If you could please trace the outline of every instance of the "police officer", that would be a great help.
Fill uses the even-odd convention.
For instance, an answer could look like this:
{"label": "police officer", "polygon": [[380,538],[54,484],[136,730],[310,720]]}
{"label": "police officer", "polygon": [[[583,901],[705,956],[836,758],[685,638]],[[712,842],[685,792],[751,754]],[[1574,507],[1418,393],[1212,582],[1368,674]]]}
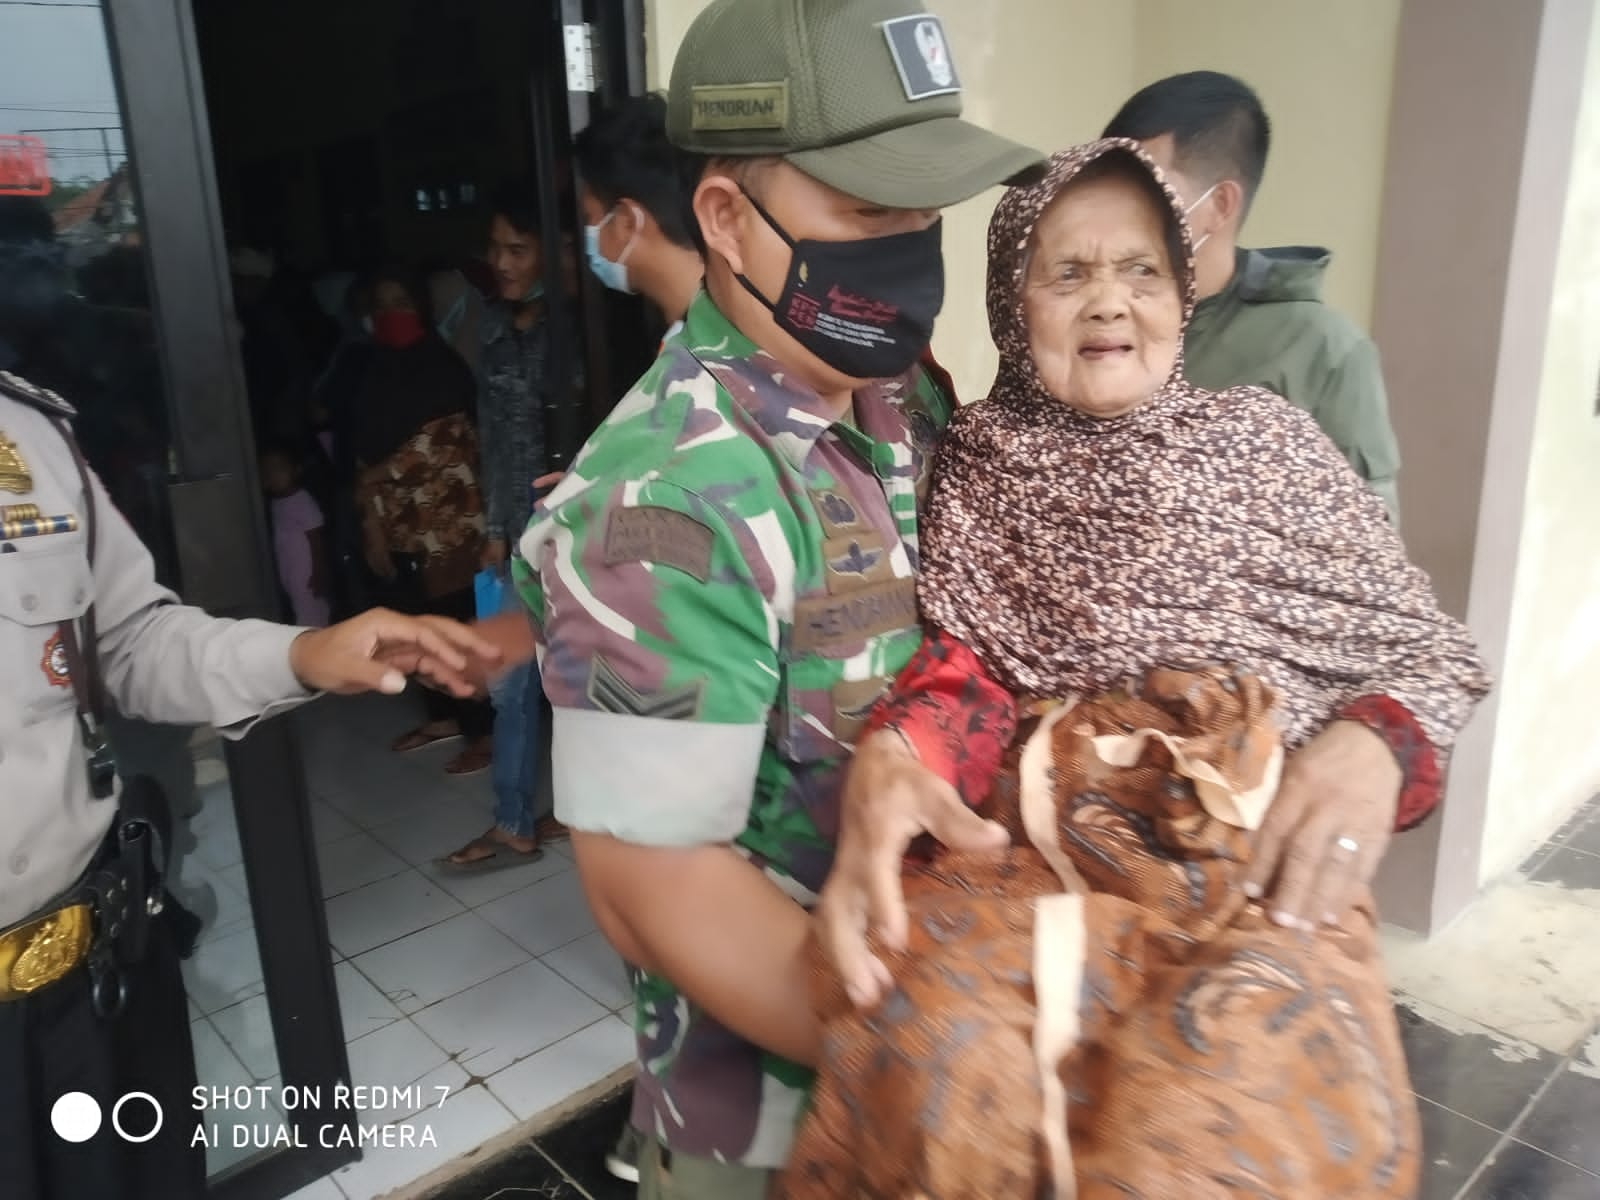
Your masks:
{"label": "police officer", "polygon": [[[0,1182],[0,1194],[19,1200],[174,1200],[205,1195],[205,1163],[176,1114],[187,1110],[194,1069],[184,990],[161,891],[163,807],[150,784],[120,784],[101,724],[108,707],[150,721],[215,725],[229,738],[321,691],[400,691],[409,672],[464,695],[471,690],[460,672],[494,658],[495,652],[465,628],[444,620],[374,611],[328,629],[307,631],[254,620],[226,621],[184,605],[156,583],[151,557],[85,465],[70,432],[71,408],[61,397],[0,371],[0,726]],[[84,1092],[105,1112],[127,1092],[148,1092],[169,1115],[153,1138],[138,1145],[104,1131],[79,1145],[57,1134],[73,1124],[67,1109],[53,1128],[52,1111],[61,1095]],[[138,1137],[149,1130],[155,1109],[147,1107],[122,1122]]]}

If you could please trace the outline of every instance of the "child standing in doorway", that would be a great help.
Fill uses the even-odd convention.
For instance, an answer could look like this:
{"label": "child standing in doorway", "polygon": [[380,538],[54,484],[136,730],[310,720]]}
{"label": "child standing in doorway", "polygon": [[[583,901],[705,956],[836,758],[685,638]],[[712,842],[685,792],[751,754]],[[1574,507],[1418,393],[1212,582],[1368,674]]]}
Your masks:
{"label": "child standing in doorway", "polygon": [[323,530],[324,517],[320,506],[303,484],[301,459],[291,449],[279,446],[263,451],[260,462],[262,484],[271,500],[270,511],[279,583],[290,601],[294,622],[302,626],[323,627],[329,623]]}

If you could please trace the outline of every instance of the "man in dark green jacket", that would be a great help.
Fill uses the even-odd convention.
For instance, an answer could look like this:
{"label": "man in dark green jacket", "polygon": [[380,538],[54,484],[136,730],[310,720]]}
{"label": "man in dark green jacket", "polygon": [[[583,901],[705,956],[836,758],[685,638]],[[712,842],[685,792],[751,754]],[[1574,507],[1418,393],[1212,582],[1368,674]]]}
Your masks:
{"label": "man in dark green jacket", "polygon": [[1398,520],[1396,481],[1399,459],[1375,345],[1353,323],[1321,302],[1322,282],[1331,254],[1317,247],[1239,248],[1236,239],[1263,174],[1269,143],[1269,122],[1257,95],[1241,81],[1218,72],[1198,71],[1165,78],[1137,92],[1109,123],[1104,135],[1136,138],[1157,161],[1187,204],[1196,251],[1197,310],[1185,336],[1186,373],[1192,381],[1211,390],[1247,384],[1270,388],[1310,414]]}

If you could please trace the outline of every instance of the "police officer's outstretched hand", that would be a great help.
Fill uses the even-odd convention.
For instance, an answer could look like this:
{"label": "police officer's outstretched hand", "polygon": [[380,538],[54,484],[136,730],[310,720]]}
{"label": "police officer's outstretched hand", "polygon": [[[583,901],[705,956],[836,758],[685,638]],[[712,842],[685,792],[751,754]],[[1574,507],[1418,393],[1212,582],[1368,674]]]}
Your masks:
{"label": "police officer's outstretched hand", "polygon": [[501,651],[466,626],[442,617],[402,615],[385,609],[375,609],[336,625],[303,633],[291,644],[290,665],[295,675],[308,689],[344,694],[374,691],[395,694],[405,690],[407,675],[417,674],[434,686],[466,698],[479,690],[473,681],[501,660]]}

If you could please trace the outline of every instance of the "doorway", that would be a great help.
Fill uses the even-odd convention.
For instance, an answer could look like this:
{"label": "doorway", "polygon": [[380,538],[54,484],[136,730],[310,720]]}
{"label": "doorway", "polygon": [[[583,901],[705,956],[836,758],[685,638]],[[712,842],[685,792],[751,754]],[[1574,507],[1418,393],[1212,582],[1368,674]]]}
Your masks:
{"label": "doorway", "polygon": [[[588,110],[569,95],[565,20],[590,27],[584,38],[602,49],[628,32],[627,3],[532,0],[192,0],[193,36],[242,363],[251,442],[327,449],[340,347],[363,344],[364,284],[397,267],[431,285],[426,321],[469,362],[480,343],[447,323],[465,294],[472,310],[498,301],[482,260],[498,195],[536,196],[548,337],[545,440],[552,468],[561,468],[651,355],[640,302],[602,296],[582,263],[569,145]],[[375,1195],[427,1172],[603,1078],[633,1058],[630,997],[620,963],[595,928],[564,842],[547,845],[543,858],[481,873],[460,874],[438,861],[492,823],[491,775],[446,772],[463,743],[445,741],[400,754],[393,744],[424,721],[417,694],[396,698],[328,699],[293,720],[303,772],[315,897],[327,926],[324,967],[331,970],[350,1083],[374,1090],[352,1118],[358,1129],[390,1128],[402,1136],[370,1144],[328,1180],[349,1198]],[[201,1007],[196,1019],[217,1031],[200,1075],[262,1077],[276,1020],[261,998],[235,995]],[[347,500],[336,486],[315,496],[332,531]],[[594,91],[639,86],[613,71]],[[357,545],[332,570],[362,572]],[[342,601],[357,609],[372,599],[354,588]]]}
{"label": "doorway", "polygon": [[[283,614],[257,466],[258,433],[315,371],[329,332],[312,281],[402,254],[421,266],[471,259],[481,246],[485,191],[504,175],[532,176],[541,198],[549,245],[568,238],[576,220],[565,146],[587,108],[569,102],[562,20],[585,25],[608,68],[585,86],[617,95],[642,88],[642,36],[636,0],[348,0],[105,0],[99,4],[0,6],[0,135],[42,157],[48,179],[17,177],[3,234],[54,281],[49,318],[0,327],[0,363],[60,389],[80,405],[83,442],[168,583],[185,600],[234,618]],[[591,1084],[632,1057],[632,1040],[620,970],[594,931],[569,857],[558,850],[524,869],[444,884],[430,877],[431,859],[488,822],[484,779],[447,780],[428,751],[400,760],[387,743],[411,716],[404,702],[326,700],[225,747],[212,732],[124,724],[117,745],[125,768],[158,774],[184,814],[176,888],[203,923],[185,973],[201,1083],[230,1097],[203,1115],[213,1193],[225,1200],[270,1200],[310,1183],[318,1196],[370,1197],[417,1177]],[[634,375],[625,362],[647,319],[632,299],[603,297],[583,271],[571,297],[554,253],[545,280],[568,374],[585,382],[555,408],[550,443],[562,463]],[[268,404],[248,393],[234,285],[270,278],[286,271],[288,351],[268,357]],[[576,370],[598,359],[615,371]]]}

